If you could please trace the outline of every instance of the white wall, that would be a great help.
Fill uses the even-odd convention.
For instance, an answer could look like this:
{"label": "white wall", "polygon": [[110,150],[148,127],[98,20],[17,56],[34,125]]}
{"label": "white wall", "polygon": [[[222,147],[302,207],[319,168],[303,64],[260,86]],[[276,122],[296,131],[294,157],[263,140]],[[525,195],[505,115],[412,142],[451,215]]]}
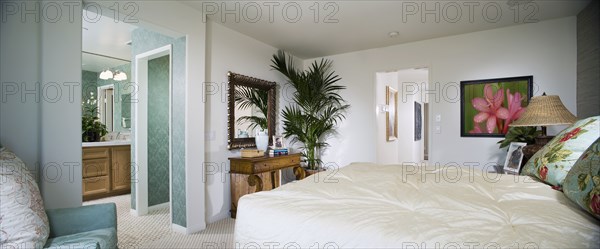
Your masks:
{"label": "white wall", "polygon": [[[544,91],[550,94],[558,94],[569,110],[576,114],[575,84],[576,80],[576,24],[575,16],[536,23],[509,27],[429,40],[383,48],[349,53],[327,57],[333,60],[334,69],[343,79],[339,82],[349,88],[340,94],[352,105],[346,120],[339,128],[339,136],[330,140],[331,147],[323,154],[323,160],[335,162],[342,166],[354,161],[375,161],[376,125],[374,90],[375,73],[419,66],[427,66],[431,72],[429,76],[431,90],[435,90],[435,82],[440,84],[436,93],[440,100],[436,100],[433,95],[429,96],[430,110],[431,116],[441,113],[441,134],[432,134],[431,139],[430,163],[439,162],[443,164],[450,162],[464,163],[469,162],[488,163],[501,161],[505,156],[505,151],[497,148],[498,138],[460,138],[460,121],[459,84],[460,80],[468,80],[530,75],[534,75],[535,95],[539,95]],[[550,133],[556,133],[557,129],[550,129]],[[313,61],[307,60],[305,65]]]}
{"label": "white wall", "polygon": [[[11,5],[16,6],[14,14],[6,14],[7,21],[2,23],[2,62],[1,66],[2,76],[1,80],[3,87],[14,82],[18,83],[17,93],[4,91],[1,96],[6,97],[6,102],[2,100],[0,138],[5,145],[15,151],[27,164],[30,169],[38,171],[40,178],[39,185],[46,208],[72,207],[81,205],[81,121],[80,117],[81,89],[81,14],[81,2],[73,1],[64,6],[50,1],[30,1],[25,4],[34,14],[23,15],[21,2],[7,2],[5,6]],[[40,14],[37,21],[34,13]]]}
{"label": "white wall", "polygon": [[[207,70],[207,82],[219,87],[219,89],[206,94],[206,150],[205,154],[207,165],[206,182],[206,212],[207,222],[213,222],[229,216],[230,205],[231,201],[230,194],[229,163],[228,158],[241,155],[239,150],[227,150],[227,143],[228,138],[227,129],[227,72],[229,71],[270,81],[277,81],[279,90],[277,98],[279,107],[287,104],[286,98],[282,96],[281,91],[286,80],[280,73],[271,69],[271,59],[273,54],[277,52],[275,48],[216,23],[211,22],[207,23],[207,42],[206,46],[207,56],[206,60]],[[277,134],[281,134],[282,130],[278,117]],[[301,67],[302,63],[297,65]]]}
{"label": "white wall", "polygon": [[36,96],[28,95],[23,99],[21,89],[23,82],[27,89],[33,89],[40,78],[41,65],[37,62],[41,58],[40,38],[42,25],[33,21],[21,23],[20,14],[11,16],[7,15],[7,22],[0,22],[0,50],[2,54],[0,60],[0,142],[17,154],[34,173],[38,174],[39,152],[39,130],[40,126],[39,117],[39,102],[35,100]]}

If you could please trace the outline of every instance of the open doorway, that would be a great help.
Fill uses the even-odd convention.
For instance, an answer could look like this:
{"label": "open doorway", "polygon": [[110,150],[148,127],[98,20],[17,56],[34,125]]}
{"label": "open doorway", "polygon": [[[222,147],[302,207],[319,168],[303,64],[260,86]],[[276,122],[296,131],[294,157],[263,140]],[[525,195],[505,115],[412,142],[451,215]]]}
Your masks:
{"label": "open doorway", "polygon": [[[129,194],[131,212],[127,215],[144,215],[150,212],[165,214],[172,225],[173,210],[171,206],[172,154],[171,109],[172,91],[171,48],[155,51],[157,47],[165,47],[165,45],[155,45],[165,41],[164,35],[127,23],[83,10],[82,61],[83,80],[82,100],[89,103],[95,112],[88,113],[105,126],[108,133],[98,141],[83,144],[83,189],[84,201],[92,200],[96,203],[102,199],[111,196]],[[145,66],[143,75],[136,71],[139,66]],[[97,153],[86,153],[86,147]],[[93,195],[93,198],[85,198],[86,194]],[[141,113],[145,119],[138,119]],[[97,18],[90,19],[90,15]]]}
{"label": "open doorway", "polygon": [[[135,140],[134,158],[138,166],[134,176],[137,180],[135,184],[136,194],[135,201],[137,215],[145,215],[152,209],[157,209],[168,207],[171,211],[172,195],[172,186],[170,178],[172,174],[172,98],[172,46],[168,45],[136,55],[134,72],[138,87],[132,97],[138,103],[133,107],[136,133]],[[163,184],[168,182],[168,188]]]}
{"label": "open doorway", "polygon": [[[420,67],[387,72],[378,72],[375,76],[375,98],[377,125],[376,138],[377,163],[384,164],[396,164],[409,163],[420,164],[428,159],[429,135],[428,123],[429,107],[425,92],[428,88],[429,76],[429,69],[425,67]],[[390,121],[386,119],[386,113],[393,109],[397,114],[397,123],[392,125],[397,127],[397,138],[389,140],[386,135],[386,129],[389,129]],[[389,98],[386,94],[387,87],[398,91],[398,97],[393,106],[389,106]]]}

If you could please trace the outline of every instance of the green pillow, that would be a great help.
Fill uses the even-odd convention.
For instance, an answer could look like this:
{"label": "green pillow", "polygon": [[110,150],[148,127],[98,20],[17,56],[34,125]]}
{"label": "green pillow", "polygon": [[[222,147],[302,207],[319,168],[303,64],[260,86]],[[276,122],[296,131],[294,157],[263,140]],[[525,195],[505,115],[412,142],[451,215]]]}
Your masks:
{"label": "green pillow", "polygon": [[563,190],[566,196],[600,220],[600,139],[597,139],[582,155],[569,172],[564,180]]}
{"label": "green pillow", "polygon": [[522,174],[535,177],[546,183],[559,188],[561,187],[566,176],[569,171],[582,154],[600,135],[600,116],[595,116],[578,121],[566,129],[562,131],[532,157],[523,167]]}

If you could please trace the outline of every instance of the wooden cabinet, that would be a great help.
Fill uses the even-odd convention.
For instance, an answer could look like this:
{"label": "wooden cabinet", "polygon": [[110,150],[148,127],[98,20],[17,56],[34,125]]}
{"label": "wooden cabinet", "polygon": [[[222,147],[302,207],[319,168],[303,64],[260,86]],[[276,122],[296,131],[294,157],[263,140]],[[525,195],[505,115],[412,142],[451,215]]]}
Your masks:
{"label": "wooden cabinet", "polygon": [[117,195],[129,193],[131,181],[130,172],[130,145],[123,146],[89,147],[84,147],[82,151],[82,159],[83,167],[82,171],[83,197],[84,201]]}
{"label": "wooden cabinet", "polygon": [[287,168],[300,168],[300,154],[292,154],[290,155],[271,157],[268,156],[255,158],[240,158],[242,157],[229,158],[230,162],[231,203],[231,217],[236,218],[238,199],[244,195],[256,192],[270,190],[280,186],[280,170]]}
{"label": "wooden cabinet", "polygon": [[111,175],[112,179],[111,184],[111,190],[115,191],[119,190],[129,192],[131,184],[131,177],[130,162],[131,154],[129,146],[116,146],[111,148],[111,158],[112,162],[111,171]]}

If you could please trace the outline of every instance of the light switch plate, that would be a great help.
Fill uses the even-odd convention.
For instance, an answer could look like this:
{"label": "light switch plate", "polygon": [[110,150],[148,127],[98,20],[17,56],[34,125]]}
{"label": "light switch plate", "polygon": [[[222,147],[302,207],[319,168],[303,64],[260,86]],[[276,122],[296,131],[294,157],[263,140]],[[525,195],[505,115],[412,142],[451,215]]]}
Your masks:
{"label": "light switch plate", "polygon": [[435,126],[434,130],[435,134],[441,134],[441,126]]}
{"label": "light switch plate", "polygon": [[441,114],[437,114],[435,117],[435,122],[441,122]]}

